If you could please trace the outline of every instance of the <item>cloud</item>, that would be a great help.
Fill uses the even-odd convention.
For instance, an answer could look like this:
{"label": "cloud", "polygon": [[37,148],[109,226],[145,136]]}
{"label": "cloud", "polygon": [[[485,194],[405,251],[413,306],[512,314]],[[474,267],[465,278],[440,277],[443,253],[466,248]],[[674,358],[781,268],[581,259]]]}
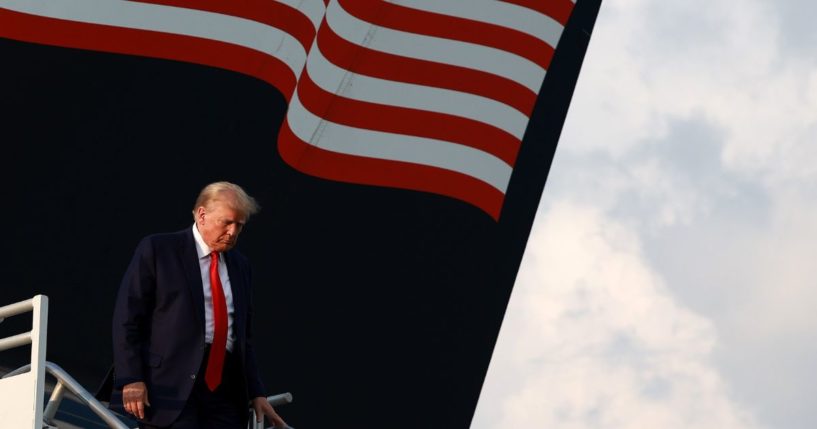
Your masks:
{"label": "cloud", "polygon": [[817,300],[817,291],[814,287],[817,269],[812,259],[817,247],[817,202],[803,198],[798,192],[770,195],[766,216],[754,220],[750,205],[743,211],[720,206],[714,208],[712,215],[698,220],[691,224],[668,229],[645,243],[651,266],[663,275],[680,302],[707,316],[718,328],[720,340],[713,356],[717,367],[740,401],[748,406],[771,427],[807,429],[817,427],[817,414],[813,411],[817,389],[813,382],[817,373],[813,364],[817,358],[817,316],[814,311]]}
{"label": "cloud", "polygon": [[474,428],[603,427],[751,427],[817,428],[814,406],[817,351],[817,288],[813,287],[817,266],[812,260],[817,251],[817,57],[811,54],[817,35],[810,19],[817,6],[803,0],[730,2],[622,0],[603,4],[546,188],[540,213],[506,318],[476,416]]}
{"label": "cloud", "polygon": [[556,202],[536,224],[493,359],[484,391],[495,391],[494,396],[483,394],[473,428],[616,428],[709,429],[750,428],[757,427],[749,413],[734,403],[726,386],[711,362],[711,355],[717,343],[716,331],[710,321],[677,304],[659,276],[646,265],[637,234],[590,207]]}
{"label": "cloud", "polygon": [[[793,6],[776,8],[780,3],[749,0],[730,2],[633,0],[625,2],[606,2],[602,8],[563,137],[564,150],[575,152],[602,151],[616,159],[666,136],[673,122],[699,117],[718,127],[723,134],[724,149],[721,155],[725,167],[770,185],[811,182],[817,179],[817,146],[808,143],[817,139],[817,56],[792,55],[783,43],[793,39],[785,31]],[[593,127],[581,126],[573,122],[594,123]]]}
{"label": "cloud", "polygon": [[769,2],[750,0],[727,2],[633,0],[604,3],[552,171],[547,191],[553,196],[587,204],[631,229],[645,245],[645,263],[663,278],[678,302],[707,317],[717,327],[721,339],[713,353],[716,368],[740,400],[763,421],[774,427],[812,428],[817,422],[813,399],[817,393],[813,363],[817,356],[817,290],[813,286],[817,266],[810,261],[817,250],[817,108],[817,58],[808,51],[817,33],[805,24],[817,6],[800,0]]}

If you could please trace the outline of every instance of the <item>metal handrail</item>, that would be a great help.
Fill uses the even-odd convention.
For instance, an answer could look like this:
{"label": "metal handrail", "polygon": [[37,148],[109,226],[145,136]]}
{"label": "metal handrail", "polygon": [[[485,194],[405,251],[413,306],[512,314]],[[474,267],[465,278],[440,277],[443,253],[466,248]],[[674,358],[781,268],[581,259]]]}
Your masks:
{"label": "metal handrail", "polygon": [[[118,429],[130,429],[111,411],[93,396],[85,388],[58,365],[44,360],[47,324],[48,298],[42,294],[31,299],[0,307],[0,324],[5,318],[34,310],[34,323],[31,331],[0,339],[0,351],[30,344],[36,345],[32,349],[32,361],[41,381],[47,372],[58,380],[44,411],[37,411],[39,421],[40,415],[43,422],[48,425],[53,425],[53,420],[64,396],[66,388],[75,395],[111,428]],[[271,406],[276,406],[291,403],[293,399],[290,392],[266,397]],[[10,378],[31,371],[32,364],[28,364],[5,374],[0,379]],[[251,409],[251,417],[248,423],[248,429],[263,429],[263,420],[259,423],[255,421],[255,411]],[[43,384],[40,380],[37,395],[42,398]],[[279,429],[294,429],[289,426]],[[42,403],[35,408],[41,410]]]}
{"label": "metal handrail", "polygon": [[23,301],[6,305],[0,308],[0,320],[9,317],[17,315],[25,312],[30,311],[34,308],[35,298],[30,298],[30,299]]}
{"label": "metal handrail", "polygon": [[0,339],[0,351],[4,351],[10,349],[26,345],[31,344],[32,340],[31,332],[25,332],[12,336]]}
{"label": "metal handrail", "polygon": [[[3,412],[9,412],[12,404],[22,406],[19,416],[23,420],[13,423],[17,425],[23,425],[27,427],[40,428],[42,419],[42,405],[44,390],[45,362],[47,334],[48,297],[43,295],[37,295],[30,299],[0,307],[0,320],[27,312],[32,312],[32,325],[30,331],[0,339],[0,351],[3,351],[31,344],[30,362],[27,366],[30,375],[24,382],[26,393],[20,392],[24,397],[20,397],[20,402],[15,401],[8,403],[4,403]],[[4,421],[4,425],[9,423]]]}
{"label": "metal handrail", "polygon": [[[35,297],[27,300],[0,307],[0,323],[7,318],[27,312],[32,311],[35,305]],[[32,340],[31,331],[0,339],[0,351],[3,351],[25,345],[31,344]]]}
{"label": "metal handrail", "polygon": [[[43,419],[47,424],[51,425],[63,398],[66,388],[75,395],[110,427],[116,429],[130,429],[111,411],[101,403],[64,370],[56,364],[47,361],[45,365],[46,372],[55,377],[58,381],[45,408]],[[277,406],[288,404],[294,400],[291,393],[287,392],[281,394],[273,395],[266,398],[270,405]],[[253,429],[263,429],[263,419],[260,423],[256,421],[255,412],[252,408],[248,426]],[[2,378],[12,377],[30,371],[30,364],[7,373]],[[288,429],[295,429],[289,426]]]}
{"label": "metal handrail", "polygon": [[[293,397],[291,393],[287,392],[281,394],[270,396],[266,398],[269,404],[273,406],[273,407],[281,405],[289,404],[293,401]],[[263,423],[263,417],[260,423],[256,421],[256,417],[255,410],[251,408],[250,411],[250,418],[248,422],[248,429],[264,429]],[[275,428],[278,429],[295,429],[288,425],[284,428]]]}
{"label": "metal handrail", "polygon": [[[74,394],[98,416],[110,427],[116,429],[130,429],[111,411],[95,398],[79,383],[59,366],[51,362],[46,362],[45,367],[46,371],[57,379],[58,382],[51,396],[43,414],[43,420],[50,425],[58,409],[66,388]],[[20,374],[29,371],[31,365],[26,365],[2,376],[5,378]]]}

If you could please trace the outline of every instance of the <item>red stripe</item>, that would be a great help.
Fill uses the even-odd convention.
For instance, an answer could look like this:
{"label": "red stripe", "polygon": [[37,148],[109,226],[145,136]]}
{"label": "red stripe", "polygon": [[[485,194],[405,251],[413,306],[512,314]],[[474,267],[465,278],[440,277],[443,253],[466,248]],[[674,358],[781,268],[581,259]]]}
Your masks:
{"label": "red stripe", "polygon": [[388,80],[453,90],[486,97],[506,104],[529,116],[536,101],[536,94],[524,86],[509,79],[485,72],[462,67],[410,58],[369,49],[349,42],[337,35],[324,21],[318,32],[317,39],[322,54],[335,65],[356,73]]}
{"label": "red stripe", "polygon": [[330,180],[352,183],[406,189],[433,193],[461,200],[477,207],[489,214],[494,220],[498,221],[505,195],[486,183],[467,175],[451,171],[424,165],[362,157],[327,151],[315,146],[310,145],[296,137],[285,120],[279,133],[278,146],[281,155],[285,162],[302,173]]}
{"label": "red stripe", "polygon": [[574,7],[574,3],[569,0],[503,0],[503,1],[521,6],[551,17],[563,25],[566,25]]}
{"label": "red stripe", "polygon": [[329,93],[317,86],[305,70],[302,74],[297,87],[298,97],[306,108],[315,115],[332,122],[357,128],[436,139],[465,145],[491,154],[505,161],[508,165],[513,166],[521,142],[512,135],[496,127],[477,121],[452,115],[409,108],[398,107],[356,100]]}
{"label": "red stripe", "polygon": [[495,48],[518,55],[535,63],[544,69],[548,69],[555,49],[538,38],[517,30],[493,24],[416,9],[377,0],[344,0],[340,2],[347,12],[360,19],[376,25],[416,34],[461,41]]}
{"label": "red stripe", "polygon": [[141,30],[61,20],[0,9],[0,37],[4,37],[29,42],[66,47],[167,59],[218,67],[258,78],[276,87],[289,100],[295,89],[296,79],[293,73],[282,61],[263,53],[248,48],[207,39]]}
{"label": "red stripe", "polygon": [[139,0],[137,2],[163,5],[189,9],[206,11],[243,18],[265,24],[279,29],[297,39],[307,53],[311,47],[316,31],[313,24],[306,15],[287,5],[276,1],[266,0],[248,0],[234,1],[212,0]]}

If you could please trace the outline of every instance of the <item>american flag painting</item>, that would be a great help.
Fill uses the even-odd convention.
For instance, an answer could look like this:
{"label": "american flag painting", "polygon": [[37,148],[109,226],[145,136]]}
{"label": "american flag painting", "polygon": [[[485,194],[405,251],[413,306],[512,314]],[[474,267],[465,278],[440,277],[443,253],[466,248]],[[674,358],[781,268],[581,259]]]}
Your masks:
{"label": "american flag painting", "polygon": [[222,68],[253,76],[278,88],[290,104],[277,140],[280,155],[290,166],[304,173],[330,180],[430,192],[466,201],[498,220],[522,141],[542,84],[576,0],[452,1],[426,0],[385,1],[377,0],[257,0],[235,1],[211,0],[0,0],[0,37],[59,46],[177,60]]}
{"label": "american flag painting", "polygon": [[111,364],[111,310],[119,282],[139,240],[147,234],[190,228],[190,207],[203,184],[225,179],[242,185],[262,206],[242,235],[239,249],[253,263],[255,350],[270,394],[291,391],[296,400],[278,411],[295,427],[397,429],[431,428],[468,429],[523,256],[602,0],[329,0],[0,0],[0,113],[3,198],[13,209],[0,211],[0,224],[11,225],[0,251],[6,302],[22,301],[40,292],[50,297],[49,357],[89,388],[96,386]]}

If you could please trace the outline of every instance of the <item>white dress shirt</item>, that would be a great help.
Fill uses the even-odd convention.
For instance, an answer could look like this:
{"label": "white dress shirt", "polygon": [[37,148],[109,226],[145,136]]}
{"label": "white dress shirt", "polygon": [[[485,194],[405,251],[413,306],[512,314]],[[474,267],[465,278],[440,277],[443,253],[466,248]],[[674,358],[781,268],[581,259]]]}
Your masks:
{"label": "white dress shirt", "polygon": [[[208,245],[204,241],[195,223],[192,228],[196,246],[203,288],[204,300],[205,326],[205,343],[212,344],[214,333],[213,306],[209,272],[211,259],[210,257],[211,251]],[[222,254],[219,254],[218,269],[220,279],[224,293],[227,307],[228,319],[227,340],[226,347],[228,351],[232,351],[234,339],[233,330],[234,309],[231,285],[226,264]]]}

